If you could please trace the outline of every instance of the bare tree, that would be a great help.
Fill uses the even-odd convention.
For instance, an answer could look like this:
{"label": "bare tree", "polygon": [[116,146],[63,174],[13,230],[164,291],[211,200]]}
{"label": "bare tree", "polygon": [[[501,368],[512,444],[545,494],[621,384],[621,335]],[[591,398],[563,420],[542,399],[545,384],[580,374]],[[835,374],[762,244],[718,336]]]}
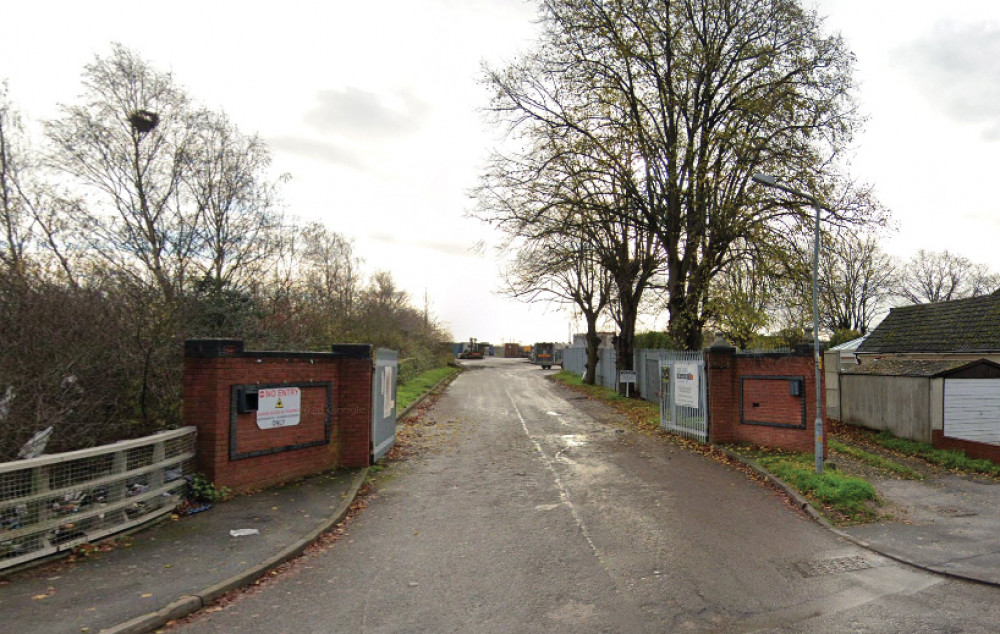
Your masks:
{"label": "bare tree", "polygon": [[[547,249],[561,255],[568,248],[588,253],[587,260],[600,267],[612,282],[608,305],[619,330],[616,342],[618,370],[632,368],[636,326],[641,306],[652,281],[662,270],[656,234],[627,211],[630,201],[619,175],[585,138],[569,139],[561,130],[541,126],[525,129],[522,139],[529,147],[521,153],[495,154],[478,191],[478,216],[503,230],[516,241],[535,243],[524,248],[515,262],[532,271],[532,264],[523,255],[528,252],[544,263],[550,261],[540,253]],[[596,329],[588,337],[588,343],[593,345],[589,360],[596,360]],[[568,262],[557,265],[554,272],[561,277],[573,266]],[[623,145],[622,153],[630,153]],[[532,293],[522,297],[535,298]]]}
{"label": "bare tree", "polygon": [[301,257],[298,273],[299,284],[304,300],[313,308],[319,309],[324,316],[319,327],[327,341],[340,341],[352,333],[359,308],[358,304],[363,288],[361,269],[362,261],[355,255],[353,242],[341,234],[332,231],[319,223],[310,223],[299,234]]}
{"label": "bare tree", "polygon": [[23,150],[21,146],[24,134],[19,115],[8,100],[6,83],[0,83],[0,262],[8,275],[22,278],[26,273],[26,252],[29,243],[32,239],[33,223],[24,198],[23,187]]}
{"label": "bare tree", "polygon": [[107,58],[98,57],[85,68],[83,104],[63,106],[63,117],[45,124],[53,148],[52,165],[89,188],[88,207],[82,230],[92,237],[94,248],[116,272],[153,285],[169,304],[181,293],[196,248],[198,208],[185,204],[181,187],[184,175],[196,155],[193,117],[188,97],[169,74],[154,70],[134,52],[116,44]]}
{"label": "bare tree", "polygon": [[821,319],[830,331],[851,330],[864,334],[868,332],[875,317],[887,308],[889,300],[895,291],[896,265],[892,258],[879,247],[879,238],[876,234],[847,232],[843,233],[828,233],[824,242],[824,257],[821,266],[819,290]]}
{"label": "bare tree", "polygon": [[282,219],[277,204],[277,187],[282,178],[276,182],[267,179],[267,170],[271,163],[270,153],[259,136],[246,136],[222,113],[202,111],[197,114],[194,135],[191,141],[189,168],[183,171],[184,183],[195,207],[192,217],[197,219],[198,255],[194,264],[201,278],[210,280],[220,289],[227,286],[243,287],[250,278],[261,274],[277,247],[277,232],[282,228]]}
{"label": "bare tree", "polygon": [[900,274],[899,294],[905,300],[914,303],[934,303],[977,296],[991,293],[1000,288],[1000,275],[991,271],[987,265],[973,262],[964,256],[953,254],[946,250],[939,252],[928,251],[921,249],[910,260]]}
{"label": "bare tree", "polygon": [[600,339],[597,333],[598,320],[611,301],[614,281],[610,273],[596,259],[592,247],[581,239],[575,243],[567,236],[553,237],[545,240],[535,240],[522,243],[511,266],[505,272],[506,292],[511,296],[528,301],[553,301],[574,306],[584,318],[586,325],[586,338],[587,362],[584,383],[595,384]]}
{"label": "bare tree", "polygon": [[28,142],[19,114],[7,97],[6,86],[0,83],[0,263],[8,274],[16,275],[24,284],[29,276],[46,276],[54,275],[76,287],[79,262],[85,257],[82,249],[73,244],[72,217],[80,214],[81,202],[70,194],[45,180],[45,174],[38,155]]}

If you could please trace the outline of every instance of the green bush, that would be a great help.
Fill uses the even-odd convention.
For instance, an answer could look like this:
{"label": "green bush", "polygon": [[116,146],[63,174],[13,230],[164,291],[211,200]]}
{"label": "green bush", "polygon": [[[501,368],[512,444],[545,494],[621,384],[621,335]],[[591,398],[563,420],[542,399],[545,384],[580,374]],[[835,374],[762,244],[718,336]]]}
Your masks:
{"label": "green bush", "polygon": [[213,503],[221,502],[227,499],[231,494],[231,490],[227,487],[218,487],[204,476],[200,474],[196,474],[190,478],[188,485],[188,498],[193,501]]}

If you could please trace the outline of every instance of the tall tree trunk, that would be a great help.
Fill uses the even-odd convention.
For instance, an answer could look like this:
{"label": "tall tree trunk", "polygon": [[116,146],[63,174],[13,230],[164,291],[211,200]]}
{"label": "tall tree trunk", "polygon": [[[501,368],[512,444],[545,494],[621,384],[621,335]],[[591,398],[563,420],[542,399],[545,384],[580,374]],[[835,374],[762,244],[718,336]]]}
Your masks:
{"label": "tall tree trunk", "polygon": [[596,381],[596,372],[599,359],[598,355],[600,342],[596,326],[598,314],[594,312],[587,311],[585,315],[587,325],[586,340],[586,351],[587,357],[586,368],[586,372],[583,382],[588,385],[594,385]]}
{"label": "tall tree trunk", "polygon": [[[631,301],[622,301],[620,306],[621,316],[616,346],[616,369],[619,374],[623,370],[634,370],[634,350],[636,325],[638,314],[638,303]],[[624,394],[624,388],[618,384],[618,390]],[[630,392],[634,394],[634,389]]]}

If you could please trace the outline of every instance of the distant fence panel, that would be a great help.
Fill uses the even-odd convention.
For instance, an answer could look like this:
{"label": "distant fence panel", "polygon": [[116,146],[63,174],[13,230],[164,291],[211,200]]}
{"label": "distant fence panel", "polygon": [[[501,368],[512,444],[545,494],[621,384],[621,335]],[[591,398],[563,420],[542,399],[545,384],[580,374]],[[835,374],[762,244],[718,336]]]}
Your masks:
{"label": "distant fence panel", "polygon": [[596,382],[600,385],[617,390],[617,358],[615,348],[600,348],[598,361]]}
{"label": "distant fence panel", "polygon": [[[595,380],[595,384],[615,389],[617,381],[616,356],[614,348],[600,348],[598,353],[599,357]],[[585,348],[564,348],[563,353],[563,368],[582,376],[586,371],[587,356]]]}
{"label": "distant fence panel", "polygon": [[173,510],[182,499],[186,484],[185,476],[193,470],[196,427],[185,427],[146,437],[83,450],[0,464],[0,570],[72,548],[151,521]]}
{"label": "distant fence panel", "polygon": [[577,374],[582,376],[586,370],[586,348],[566,348],[562,350],[563,360],[563,369]]}
{"label": "distant fence panel", "polygon": [[642,399],[652,402],[660,402],[662,378],[660,374],[660,361],[670,356],[674,351],[663,349],[642,349],[636,351],[634,355],[634,367],[637,374],[637,382]]}

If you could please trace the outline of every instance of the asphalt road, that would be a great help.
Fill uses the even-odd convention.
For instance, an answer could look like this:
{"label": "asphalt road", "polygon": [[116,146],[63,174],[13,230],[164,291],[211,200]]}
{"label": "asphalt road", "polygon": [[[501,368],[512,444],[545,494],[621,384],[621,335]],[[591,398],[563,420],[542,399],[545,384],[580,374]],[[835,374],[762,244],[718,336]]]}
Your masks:
{"label": "asphalt road", "polygon": [[662,632],[684,631],[893,632],[993,632],[1000,617],[1000,590],[931,575],[888,560],[841,540],[789,506],[779,494],[736,470],[670,444],[620,428],[604,407],[577,397],[544,379],[545,371],[518,360],[486,360],[458,378],[430,412],[427,451],[380,474],[378,497],[350,524],[349,533],[327,551],[310,556],[281,579],[175,629],[179,632]]}

